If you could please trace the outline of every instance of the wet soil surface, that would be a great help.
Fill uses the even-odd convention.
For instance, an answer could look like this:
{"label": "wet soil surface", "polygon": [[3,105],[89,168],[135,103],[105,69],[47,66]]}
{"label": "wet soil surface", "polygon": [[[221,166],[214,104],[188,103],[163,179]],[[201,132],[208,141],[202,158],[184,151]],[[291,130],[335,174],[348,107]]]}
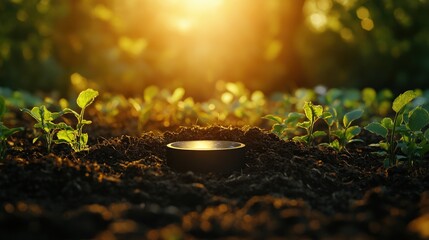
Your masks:
{"label": "wet soil surface", "polygon": [[[429,163],[427,159],[410,168],[396,167],[385,170],[380,162],[364,144],[352,146],[348,153],[337,153],[332,150],[306,146],[284,141],[264,130],[252,127],[237,128],[213,126],[180,128],[174,131],[144,133],[140,136],[100,137],[91,139],[90,150],[74,154],[66,145],[57,145],[49,155],[41,143],[32,144],[33,131],[29,128],[13,136],[7,158],[0,163],[0,239],[204,239],[211,238],[264,239],[277,238],[300,239],[422,239],[429,238]],[[239,171],[224,173],[213,173],[175,172],[166,165],[166,144],[176,140],[206,139],[238,141],[246,144],[245,167]]]}

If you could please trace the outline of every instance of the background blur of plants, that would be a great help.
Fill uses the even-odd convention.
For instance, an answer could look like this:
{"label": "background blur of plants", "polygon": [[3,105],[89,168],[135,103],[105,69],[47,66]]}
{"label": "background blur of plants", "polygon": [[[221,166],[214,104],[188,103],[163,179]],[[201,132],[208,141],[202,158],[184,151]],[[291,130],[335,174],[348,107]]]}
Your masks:
{"label": "background blur of plants", "polygon": [[429,81],[429,0],[390,0],[378,1],[356,0],[264,0],[156,0],[2,0],[0,4],[0,86],[33,91],[57,91],[62,95],[96,85],[99,90],[141,95],[147,86],[155,85],[172,89],[183,87],[188,95],[198,99],[209,99],[220,82],[241,82],[252,91],[261,90],[267,93],[323,84],[329,87],[373,87],[377,89],[388,87],[397,92],[413,88],[428,88]]}

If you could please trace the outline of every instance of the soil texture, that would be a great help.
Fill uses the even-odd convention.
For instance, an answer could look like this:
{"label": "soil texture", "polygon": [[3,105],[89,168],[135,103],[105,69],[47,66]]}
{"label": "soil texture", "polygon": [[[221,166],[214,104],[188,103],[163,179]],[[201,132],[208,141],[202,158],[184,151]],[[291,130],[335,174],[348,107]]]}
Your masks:
{"label": "soil texture", "polygon": [[[403,166],[384,169],[380,160],[370,153],[374,150],[366,146],[373,139],[367,136],[367,143],[361,143],[351,146],[348,152],[338,153],[329,149],[303,145],[278,139],[275,135],[256,127],[213,127],[182,127],[173,131],[157,132],[146,132],[140,135],[108,136],[109,129],[90,129],[90,150],[74,154],[67,145],[56,145],[51,153],[47,153],[43,142],[31,143],[35,132],[29,127],[9,139],[10,148],[5,159],[0,164],[0,239],[210,239],[214,238],[247,239],[429,239],[429,163],[427,159],[410,168]],[[175,141],[197,139],[238,141],[246,144],[245,167],[239,171],[220,173],[175,172],[166,165],[166,144]],[[121,132],[114,128],[111,132]]]}

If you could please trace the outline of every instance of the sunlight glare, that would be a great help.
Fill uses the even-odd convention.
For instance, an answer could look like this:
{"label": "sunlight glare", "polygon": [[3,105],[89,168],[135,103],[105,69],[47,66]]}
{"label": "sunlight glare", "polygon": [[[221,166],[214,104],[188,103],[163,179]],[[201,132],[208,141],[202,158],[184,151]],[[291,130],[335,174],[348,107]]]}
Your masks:
{"label": "sunlight glare", "polygon": [[211,10],[218,8],[223,2],[223,0],[169,0],[170,5],[175,5],[180,7],[190,12],[208,11]]}
{"label": "sunlight glare", "polygon": [[195,28],[196,28],[196,25],[200,25],[207,21],[206,16],[214,13],[220,8],[223,3],[223,0],[166,0],[166,4],[167,10],[171,15],[171,23],[174,28],[180,32],[184,33],[189,32]]}
{"label": "sunlight glare", "polygon": [[187,32],[192,29],[193,25],[193,21],[192,21],[189,19],[184,18],[180,18],[176,20],[175,19],[175,23],[177,28],[180,32]]}

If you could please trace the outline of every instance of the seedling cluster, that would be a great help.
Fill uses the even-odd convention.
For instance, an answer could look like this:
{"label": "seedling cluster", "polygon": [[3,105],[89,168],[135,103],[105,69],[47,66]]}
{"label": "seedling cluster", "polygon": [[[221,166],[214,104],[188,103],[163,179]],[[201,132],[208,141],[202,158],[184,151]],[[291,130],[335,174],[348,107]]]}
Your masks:
{"label": "seedling cluster", "polygon": [[403,93],[394,100],[392,108],[395,113],[394,119],[387,117],[383,118],[380,122],[373,122],[367,125],[365,129],[384,138],[378,144],[371,144],[380,148],[381,150],[375,153],[385,158],[384,162],[385,166],[391,166],[398,163],[401,160],[406,159],[410,165],[416,160],[421,159],[429,150],[429,129],[424,130],[429,123],[429,115],[428,111],[420,106],[415,107],[406,111],[406,108],[409,103],[417,97],[416,93],[410,90]]}
{"label": "seedling cluster", "polygon": [[[314,105],[311,101],[305,102],[303,108],[304,114],[295,112],[291,112],[284,118],[274,115],[267,115],[265,118],[275,122],[272,127],[272,132],[281,138],[305,143],[309,145],[314,145],[315,139],[319,139],[318,145],[330,147],[338,151],[345,151],[347,145],[354,142],[363,142],[363,140],[358,138],[362,128],[352,123],[360,120],[364,115],[364,109],[358,109],[352,110],[343,114],[342,119],[338,117],[338,112],[344,112],[343,107],[337,104],[338,102],[332,100],[332,95],[340,95],[340,92],[335,92],[327,98],[330,105],[326,106],[318,105]],[[372,121],[364,127],[368,131],[382,137],[381,142],[369,145],[381,149],[373,153],[383,157],[385,167],[389,167],[398,164],[404,160],[411,166],[415,161],[420,160],[429,152],[429,111],[420,105],[412,107],[410,103],[418,97],[418,92],[409,90],[395,98],[391,107],[395,114],[393,118],[385,117],[378,121]],[[364,89],[363,94],[363,98],[365,105],[369,110],[371,106],[378,106],[383,105],[384,109],[386,104],[375,104],[376,99],[376,95],[375,91],[368,89]],[[323,121],[325,124],[324,130],[315,130],[315,123]],[[296,136],[296,129],[294,126],[304,129],[306,133]],[[302,120],[305,115],[306,119]]]}
{"label": "seedling cluster", "polygon": [[[125,112],[136,118],[139,131],[144,131],[147,124],[157,122],[157,126],[166,127],[197,124],[202,125],[221,124],[270,126],[272,132],[282,139],[302,143],[308,146],[317,146],[327,147],[339,152],[348,152],[349,145],[356,142],[364,142],[359,138],[363,128],[380,137],[380,141],[370,145],[383,160],[386,168],[405,162],[410,166],[423,159],[429,151],[429,92],[415,91],[407,91],[393,99],[393,94],[388,90],[376,91],[370,88],[359,91],[355,89],[344,90],[336,89],[299,89],[291,94],[275,94],[268,98],[260,91],[251,92],[240,83],[225,83],[222,89],[217,89],[216,98],[203,102],[195,102],[191,97],[187,97],[184,88],[178,88],[171,91],[154,86],[150,86],[145,89],[142,97],[127,98],[123,96],[106,94],[95,105],[95,109],[108,121],[114,121],[114,118]],[[16,105],[36,121],[34,125],[36,136],[32,142],[43,141],[48,152],[52,152],[52,147],[57,144],[68,144],[74,152],[88,150],[88,134],[84,132],[84,127],[92,122],[84,118],[87,107],[93,103],[98,94],[94,89],[87,89],[79,94],[76,100],[79,111],[74,110],[63,104],[49,105],[38,99],[34,101],[38,106],[27,109],[29,96],[25,94],[10,94],[6,99],[10,105]],[[7,140],[10,136],[24,128],[7,128],[1,120],[6,110],[5,100],[0,99],[0,156],[4,158],[8,145]],[[28,96],[22,99],[16,97]]]}

